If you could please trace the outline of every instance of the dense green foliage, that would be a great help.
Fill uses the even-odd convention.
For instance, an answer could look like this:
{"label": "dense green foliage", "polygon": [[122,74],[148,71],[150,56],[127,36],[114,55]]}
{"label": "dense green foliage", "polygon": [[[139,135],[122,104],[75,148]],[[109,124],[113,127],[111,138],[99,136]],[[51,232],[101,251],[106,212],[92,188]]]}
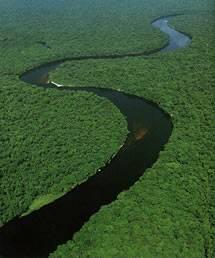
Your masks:
{"label": "dense green foliage", "polygon": [[[0,1],[0,46],[1,58],[0,62],[1,148],[1,189],[0,219],[2,223],[23,212],[36,200],[36,204],[56,197],[87,178],[113,154],[122,142],[126,132],[125,122],[116,110],[110,103],[87,93],[66,94],[58,91],[36,89],[18,81],[16,75],[29,68],[49,60],[78,55],[149,50],[165,45],[166,37],[150,25],[151,21],[159,16],[175,12],[192,11],[189,15],[172,19],[171,23],[178,29],[192,35],[193,41],[189,48],[171,53],[158,54],[145,58],[127,58],[120,60],[111,60],[67,62],[51,76],[56,82],[71,85],[91,85],[114,88],[150,99],[157,103],[173,116],[174,128],[173,135],[156,163],[130,190],[120,194],[117,201],[103,208],[91,218],[75,236],[73,240],[58,248],[52,257],[191,257],[213,257],[213,228],[215,211],[213,162],[212,127],[214,72],[214,17],[212,13],[214,2],[210,0],[182,0],[178,1],[166,0],[139,0],[109,1],[91,0],[60,1],[53,5],[51,0],[26,0],[20,1]],[[51,48],[43,47],[38,41],[45,41]]]}
{"label": "dense green foliage", "polygon": [[145,174],[138,183],[127,192],[120,194],[117,201],[107,207],[102,208],[99,213],[93,216],[80,232],[75,235],[74,240],[59,248],[51,257],[194,257],[212,257],[214,242],[212,238],[213,232],[214,196],[213,145],[211,141],[213,134],[212,119],[213,107],[214,67],[214,16],[197,14],[174,18],[172,22],[178,29],[192,35],[193,43],[188,49],[170,53],[157,54],[149,58],[129,58],[122,60],[109,60],[70,62],[65,63],[56,73],[52,75],[54,80],[60,83],[72,85],[92,85],[116,88],[137,95],[144,96],[158,103],[173,116],[174,131],[169,143],[161,154],[159,160],[154,167]]}
{"label": "dense green foliage", "polygon": [[1,80],[0,96],[1,110],[0,116],[1,120],[1,161],[0,165],[1,169],[1,201],[0,205],[1,209],[0,217],[3,222],[26,210],[31,204],[34,199],[43,198],[46,196],[51,200],[68,191],[75,185],[80,183],[95,172],[101,166],[110,159],[111,155],[117,152],[120,146],[124,141],[126,134],[126,123],[117,109],[107,101],[90,94],[78,93],[69,93],[59,92],[55,90],[44,90],[33,88],[24,85],[8,77],[8,80]]}
{"label": "dense green foliage", "polygon": [[[195,6],[192,1],[181,0],[176,3],[172,0],[159,1],[155,0],[125,0],[121,1],[111,0],[106,1],[102,0],[77,0],[69,1],[65,0],[57,1],[53,4],[53,0],[19,0],[21,1],[13,0],[8,1],[0,0],[0,37],[1,61],[0,71],[4,74],[19,73],[23,71],[26,67],[35,66],[48,60],[53,60],[57,58],[90,54],[136,51],[150,50],[158,48],[162,46],[167,38],[165,35],[151,26],[151,21],[159,16],[169,13],[176,13],[191,10],[201,10],[202,12],[213,9],[213,0],[195,1]],[[41,41],[46,42],[50,49],[48,49],[37,43]]]}

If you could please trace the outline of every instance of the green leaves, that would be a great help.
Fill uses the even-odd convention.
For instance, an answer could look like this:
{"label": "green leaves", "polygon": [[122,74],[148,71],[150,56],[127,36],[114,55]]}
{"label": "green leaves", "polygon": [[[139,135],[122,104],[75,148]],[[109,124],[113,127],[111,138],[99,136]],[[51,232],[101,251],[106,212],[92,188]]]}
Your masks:
{"label": "green leaves", "polygon": [[[39,207],[44,203],[55,200],[57,196],[64,194],[96,172],[98,168],[104,165],[119,148],[124,141],[127,135],[126,122],[116,107],[109,102],[92,94],[86,93],[73,93],[69,94],[62,92],[58,92],[51,90],[44,90],[36,89],[19,82],[13,83],[10,89],[10,81],[6,81],[2,78],[5,87],[1,95],[1,103],[5,103],[1,106],[1,119],[2,123],[1,140],[4,145],[1,152],[1,169],[0,173],[1,177],[1,186],[4,191],[1,191],[1,205],[0,220],[2,224],[17,215],[20,215],[28,210],[29,206],[31,211]],[[8,95],[12,89],[13,93]]]}
{"label": "green leaves", "polygon": [[[1,142],[0,149],[0,225],[27,210],[31,204],[44,199],[53,200],[55,195],[66,191],[89,177],[113,154],[124,141],[126,134],[126,124],[118,110],[109,103],[90,94],[67,94],[46,90],[32,88],[18,80],[18,75],[25,70],[49,60],[65,57],[96,53],[119,53],[148,50],[161,47],[168,39],[150,26],[150,22],[156,17],[177,12],[195,11],[195,13],[175,18],[170,22],[178,29],[192,35],[192,44],[189,48],[172,53],[159,54],[145,58],[126,58],[122,60],[109,60],[69,62],[57,70],[51,77],[58,82],[69,85],[91,85],[103,87],[110,87],[144,97],[154,101],[171,114],[174,124],[174,131],[169,143],[161,154],[159,160],[129,191],[121,193],[117,201],[99,211],[76,235],[73,240],[58,248],[52,257],[126,257],[163,258],[170,257],[192,258],[213,257],[214,242],[214,216],[215,212],[213,140],[214,136],[213,122],[214,66],[214,18],[208,11],[214,9],[214,0],[160,1],[155,0],[147,1],[102,1],[98,0],[86,1],[56,1],[52,6],[48,0],[24,1],[10,0],[12,1],[0,1],[1,26],[0,31],[0,110]],[[45,41],[52,49],[43,48],[37,41]]]}

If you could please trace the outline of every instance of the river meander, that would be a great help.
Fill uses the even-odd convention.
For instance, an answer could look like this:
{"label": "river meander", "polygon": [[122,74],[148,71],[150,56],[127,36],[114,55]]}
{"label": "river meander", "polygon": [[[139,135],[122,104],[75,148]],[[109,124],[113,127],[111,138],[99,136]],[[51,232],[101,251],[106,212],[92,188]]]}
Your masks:
{"label": "river meander", "polygon": [[168,141],[173,128],[170,115],[164,112],[158,105],[143,98],[121,92],[116,90],[93,87],[75,87],[63,86],[49,81],[48,73],[56,68],[64,62],[69,60],[108,59],[120,58],[136,56],[148,56],[157,52],[173,51],[177,49],[186,47],[190,44],[191,40],[188,36],[175,30],[167,25],[171,16],[167,16],[158,19],[151,23],[153,26],[158,28],[169,36],[169,41],[167,45],[160,49],[149,53],[136,53],[105,55],[74,57],[52,62],[30,70],[21,75],[20,79],[29,84],[35,87],[51,88],[68,92],[68,94],[72,91],[83,91],[92,92],[97,95],[107,99],[117,106],[120,111],[125,117],[127,121],[129,133],[125,143],[116,155],[104,167],[99,169],[96,174],[92,176],[59,199],[24,217],[17,217],[4,225],[0,229],[0,254],[4,257],[47,257],[49,253],[54,251],[58,245],[65,243],[72,238],[74,233],[80,230],[84,223],[104,205],[108,204],[117,199],[118,194],[123,191],[129,189],[143,174],[146,169],[151,167],[158,158],[160,152]]}

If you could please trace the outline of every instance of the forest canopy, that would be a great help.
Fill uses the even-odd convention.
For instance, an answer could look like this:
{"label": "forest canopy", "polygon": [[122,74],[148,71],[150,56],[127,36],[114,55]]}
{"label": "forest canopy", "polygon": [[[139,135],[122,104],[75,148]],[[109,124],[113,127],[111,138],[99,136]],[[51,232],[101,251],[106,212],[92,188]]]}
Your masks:
{"label": "forest canopy", "polygon": [[63,1],[42,0],[0,1],[0,105],[1,111],[0,144],[0,225],[32,209],[36,209],[62,195],[76,185],[84,181],[116,153],[128,134],[125,119],[115,106],[108,101],[91,94],[78,92],[68,94],[50,89],[39,89],[20,81],[19,76],[31,68],[50,61],[69,57],[85,55],[148,51],[163,47],[169,40],[164,34],[150,25],[155,18],[169,14],[184,13],[170,20],[170,25],[192,37],[192,43],[188,48],[171,53],[161,53],[148,57],[125,58],[120,60],[97,60],[73,62],[67,62],[51,74],[51,78],[60,84],[85,86],[91,85],[116,89],[146,98],[156,103],[171,115],[174,126],[174,130],[169,142],[161,153],[158,160],[133,187],[119,195],[118,199],[95,214],[71,240],[61,246],[49,257],[191,257],[195,258],[214,257],[215,207],[213,142],[214,134],[214,123],[212,115],[214,111],[214,66],[215,46],[214,0],[182,0],[178,1],[166,0],[127,0],[123,1],[85,0]]}

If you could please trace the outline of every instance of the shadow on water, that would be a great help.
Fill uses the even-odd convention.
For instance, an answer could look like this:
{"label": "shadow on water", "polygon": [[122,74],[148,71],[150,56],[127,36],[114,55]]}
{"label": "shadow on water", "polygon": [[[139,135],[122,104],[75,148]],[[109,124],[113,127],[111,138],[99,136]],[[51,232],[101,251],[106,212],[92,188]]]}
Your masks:
{"label": "shadow on water", "polygon": [[[115,90],[92,87],[69,87],[65,86],[59,87],[53,83],[48,83],[48,72],[56,68],[64,61],[57,61],[39,67],[27,72],[20,77],[25,82],[45,88],[51,88],[68,92],[80,90],[94,93],[109,100],[117,106],[126,119],[128,124],[128,128],[130,132],[124,145],[114,157],[102,168],[98,170],[96,174],[92,176],[85,182],[77,186],[68,193],[54,202],[39,209],[24,217],[17,217],[10,221],[0,228],[0,254],[4,257],[47,257],[49,253],[55,250],[57,246],[64,243],[73,237],[74,233],[80,230],[86,221],[104,205],[116,200],[118,194],[133,185],[143,174],[146,168],[151,167],[158,157],[159,153],[167,142],[172,132],[172,124],[169,115],[164,113],[157,105],[139,97],[123,93]],[[169,28],[166,21],[167,17],[163,17],[157,20],[155,26],[165,28]],[[66,60],[102,59],[102,56],[71,58]],[[139,56],[135,53],[122,56],[103,56],[104,59],[118,58],[128,56]],[[173,50],[183,47],[180,45],[175,45],[170,49],[166,49],[166,51]],[[171,39],[175,34],[168,30],[167,33]],[[182,38],[186,36],[180,33]],[[188,45],[188,41],[183,43]]]}

